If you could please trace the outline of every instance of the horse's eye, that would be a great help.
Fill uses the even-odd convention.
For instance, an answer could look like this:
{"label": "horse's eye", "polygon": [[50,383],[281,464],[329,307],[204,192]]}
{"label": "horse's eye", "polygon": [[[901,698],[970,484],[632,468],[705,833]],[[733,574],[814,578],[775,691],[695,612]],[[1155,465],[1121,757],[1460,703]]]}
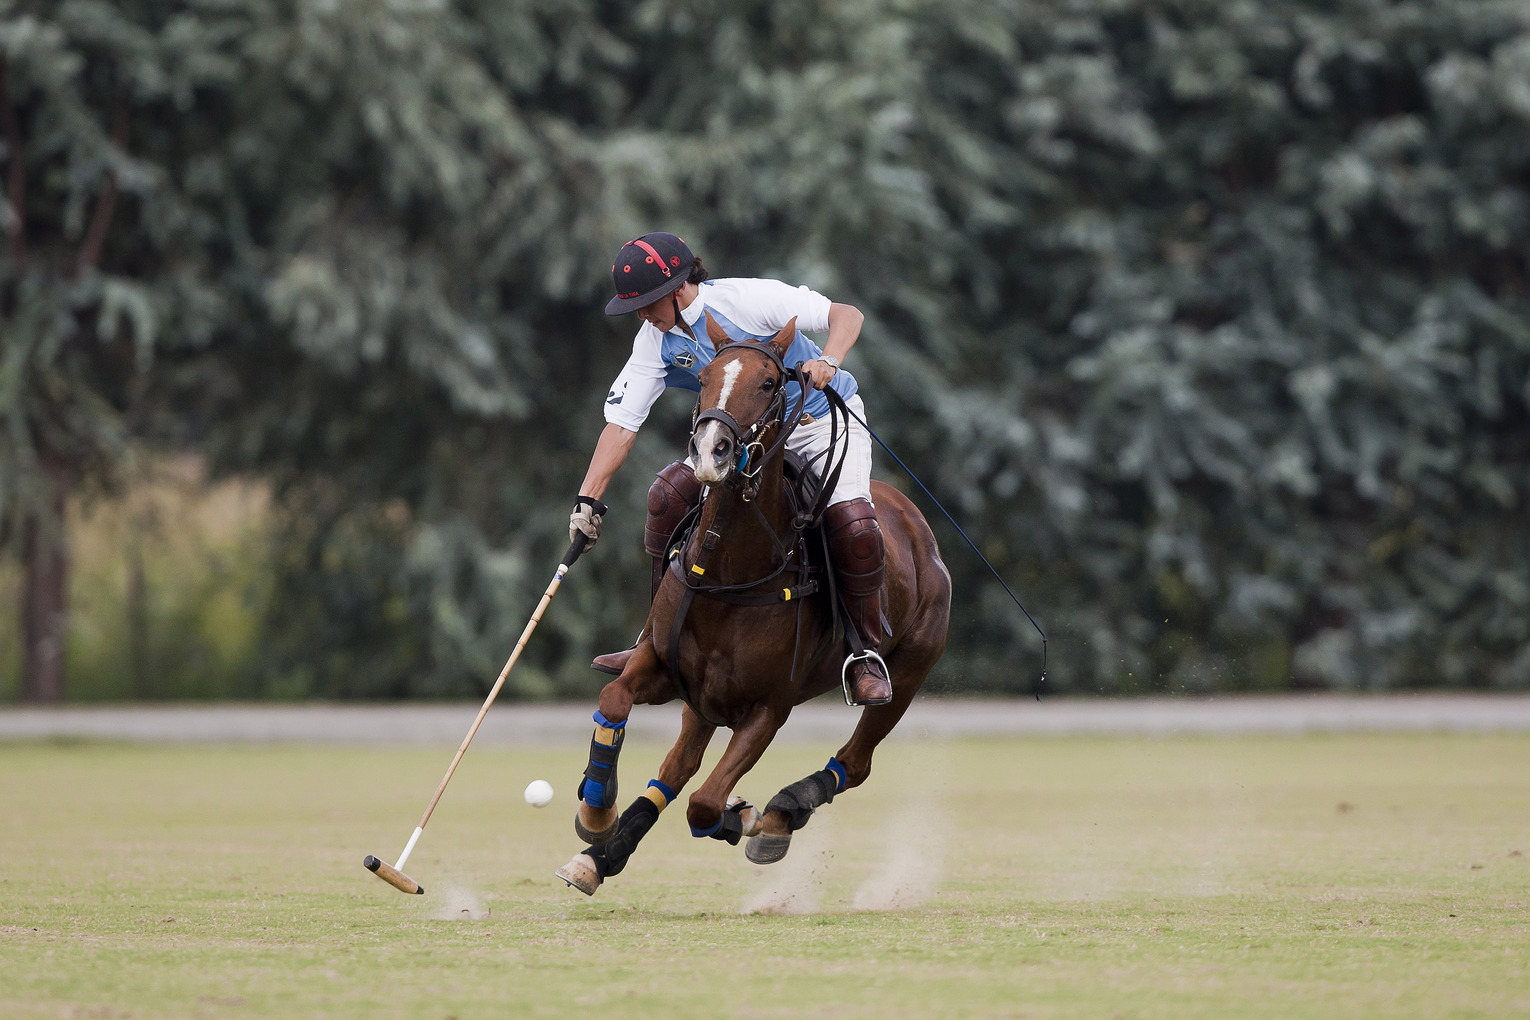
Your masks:
{"label": "horse's eye", "polygon": [[769,393],[774,387],[774,380],[767,380],[762,385],[763,392]]}

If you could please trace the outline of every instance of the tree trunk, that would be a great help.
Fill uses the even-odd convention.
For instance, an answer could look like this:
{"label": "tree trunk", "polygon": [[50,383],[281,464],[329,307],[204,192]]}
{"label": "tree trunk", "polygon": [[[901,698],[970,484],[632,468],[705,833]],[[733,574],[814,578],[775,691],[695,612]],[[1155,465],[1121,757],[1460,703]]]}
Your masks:
{"label": "tree trunk", "polygon": [[131,523],[132,531],[127,550],[128,569],[127,590],[128,659],[130,668],[133,698],[146,701],[155,695],[149,665],[148,644],[149,632],[148,589],[143,550],[143,521],[135,516]]}
{"label": "tree trunk", "polygon": [[64,697],[64,660],[67,620],[68,560],[64,519],[66,486],[54,482],[52,501],[53,521],[47,521],[34,514],[27,517],[23,531],[23,550],[24,586],[22,596],[22,622],[23,656],[20,701],[32,703],[59,703]]}

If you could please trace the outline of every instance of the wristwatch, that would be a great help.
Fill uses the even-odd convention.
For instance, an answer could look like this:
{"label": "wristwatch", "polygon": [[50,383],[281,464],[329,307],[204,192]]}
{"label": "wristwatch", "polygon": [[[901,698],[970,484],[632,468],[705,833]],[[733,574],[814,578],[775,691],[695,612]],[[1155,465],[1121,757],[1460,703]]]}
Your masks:
{"label": "wristwatch", "polygon": [[818,360],[826,364],[827,364],[837,372],[840,367],[840,363],[837,358],[827,355],[821,355]]}

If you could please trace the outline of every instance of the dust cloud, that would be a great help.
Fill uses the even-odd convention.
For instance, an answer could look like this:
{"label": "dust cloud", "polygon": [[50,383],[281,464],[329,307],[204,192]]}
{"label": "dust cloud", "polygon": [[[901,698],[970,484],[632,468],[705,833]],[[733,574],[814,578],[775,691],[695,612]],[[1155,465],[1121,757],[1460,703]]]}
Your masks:
{"label": "dust cloud", "polygon": [[824,897],[824,888],[831,871],[845,872],[844,858],[837,859],[833,850],[847,840],[865,840],[864,846],[872,851],[872,868],[848,903],[856,911],[883,911],[917,908],[930,900],[944,875],[950,822],[941,806],[943,786],[939,775],[926,773],[923,784],[908,789],[908,798],[879,830],[834,833],[834,806],[819,809],[808,826],[794,834],[791,850],[779,864],[753,868],[760,885],[747,895],[742,912],[798,915],[818,912]]}
{"label": "dust cloud", "polygon": [[816,912],[822,897],[822,886],[833,856],[830,847],[831,826],[821,811],[813,820],[813,824],[793,834],[790,851],[784,860],[770,866],[752,866],[757,878],[763,884],[748,896],[743,907],[743,913],[803,915]]}
{"label": "dust cloud", "polygon": [[852,909],[870,911],[906,909],[921,906],[934,891],[940,880],[944,867],[948,822],[942,813],[927,802],[916,806],[910,805],[896,815],[887,827],[880,842],[883,849],[882,858],[875,871],[858,888],[852,900]]}
{"label": "dust cloud", "polygon": [[438,892],[432,891],[426,893],[430,909],[429,918],[435,920],[475,921],[488,919],[490,915],[490,908],[477,893],[459,886],[442,886]]}

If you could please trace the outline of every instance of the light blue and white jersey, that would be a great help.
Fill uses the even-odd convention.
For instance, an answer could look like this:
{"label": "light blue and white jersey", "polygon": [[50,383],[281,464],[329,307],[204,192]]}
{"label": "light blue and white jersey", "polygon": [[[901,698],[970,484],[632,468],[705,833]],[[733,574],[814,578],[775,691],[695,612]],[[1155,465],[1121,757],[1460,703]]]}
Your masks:
{"label": "light blue and white jersey", "polygon": [[[612,386],[605,403],[605,420],[635,433],[645,421],[655,401],[666,388],[674,387],[699,392],[698,374],[716,355],[705,328],[704,311],[735,341],[769,341],[795,317],[798,332],[783,361],[789,368],[821,356],[821,349],[803,333],[828,329],[829,299],[807,287],[792,287],[779,281],[756,279],[725,279],[701,283],[697,298],[680,313],[695,334],[694,340],[678,326],[664,334],[645,322],[635,338],[632,355]],[[857,392],[858,386],[852,374],[842,369],[835,373],[829,385],[846,400]],[[809,394],[803,411],[821,420],[829,414],[828,399],[816,389]],[[787,408],[796,407],[798,386],[793,382],[786,388]]]}

